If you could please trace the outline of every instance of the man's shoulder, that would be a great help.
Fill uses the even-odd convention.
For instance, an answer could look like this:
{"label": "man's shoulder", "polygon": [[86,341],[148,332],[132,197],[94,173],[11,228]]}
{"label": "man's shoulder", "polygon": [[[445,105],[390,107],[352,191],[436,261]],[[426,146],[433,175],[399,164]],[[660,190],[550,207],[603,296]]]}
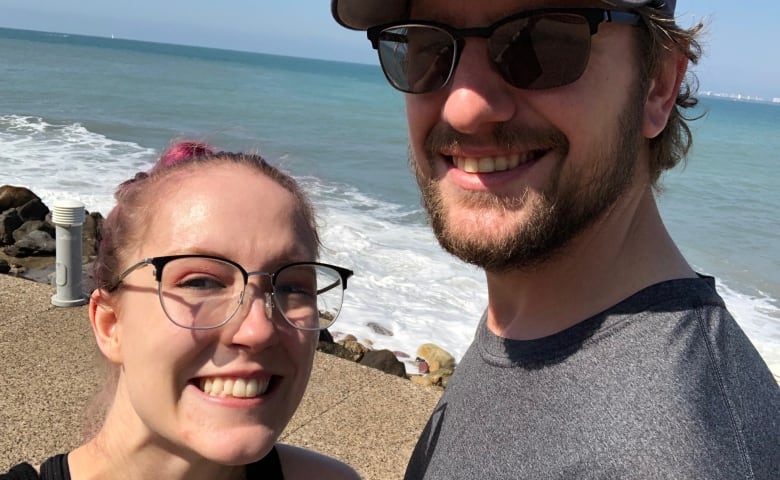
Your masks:
{"label": "man's shoulder", "polygon": [[683,278],[668,280],[650,285],[644,288],[615,305],[610,311],[640,313],[638,312],[661,313],[665,311],[676,312],[684,312],[703,307],[717,307],[722,309],[726,314],[730,316],[725,310],[725,303],[717,291],[715,285],[715,278],[701,275],[693,278]]}

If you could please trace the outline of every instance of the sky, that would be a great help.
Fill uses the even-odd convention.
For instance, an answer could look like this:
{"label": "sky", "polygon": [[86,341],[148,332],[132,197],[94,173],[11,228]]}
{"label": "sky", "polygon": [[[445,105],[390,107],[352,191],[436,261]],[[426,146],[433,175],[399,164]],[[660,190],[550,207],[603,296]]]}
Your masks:
{"label": "sky", "polygon": [[[332,20],[328,0],[139,0],[0,0],[0,27],[100,36],[231,49],[330,60],[377,64],[376,56],[362,32],[354,32],[340,27]],[[695,70],[700,80],[700,90],[760,97],[768,100],[780,96],[780,56],[776,49],[780,41],[777,24],[780,13],[780,3],[776,0],[677,0],[677,20],[686,27],[703,20],[708,28],[704,38],[705,56]]]}

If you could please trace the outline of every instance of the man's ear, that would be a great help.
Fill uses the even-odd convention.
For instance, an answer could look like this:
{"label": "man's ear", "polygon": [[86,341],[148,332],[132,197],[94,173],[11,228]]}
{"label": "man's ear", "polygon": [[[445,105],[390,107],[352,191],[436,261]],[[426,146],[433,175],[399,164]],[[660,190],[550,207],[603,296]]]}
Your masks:
{"label": "man's ear", "polygon": [[654,138],[660,134],[666,126],[671,112],[675,105],[678,94],[688,66],[688,58],[678,49],[674,48],[665,52],[665,57],[662,61],[655,76],[650,82],[645,105],[643,127],[644,138]]}
{"label": "man's ear", "polygon": [[89,312],[90,322],[98,347],[106,358],[113,363],[121,364],[121,344],[120,344],[118,319],[110,298],[110,294],[100,289],[95,289],[90,298]]}

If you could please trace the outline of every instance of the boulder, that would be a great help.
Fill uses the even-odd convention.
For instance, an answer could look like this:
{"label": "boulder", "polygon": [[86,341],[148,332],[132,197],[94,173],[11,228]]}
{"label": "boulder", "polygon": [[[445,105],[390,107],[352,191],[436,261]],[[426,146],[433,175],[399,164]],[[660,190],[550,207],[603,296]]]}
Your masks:
{"label": "boulder", "polygon": [[40,201],[40,198],[27,188],[8,185],[0,186],[0,213],[1,213],[9,209],[15,209],[23,206],[32,200],[36,199]]}
{"label": "boulder", "polygon": [[417,351],[417,356],[425,360],[430,367],[430,371],[441,369],[454,369],[455,365],[455,360],[452,355],[440,347],[432,343],[427,343],[420,346]]}
{"label": "boulder", "polygon": [[347,349],[344,346],[337,343],[331,343],[320,341],[318,343],[317,350],[324,353],[328,354],[347,360],[354,362],[360,359],[355,357],[354,352]]}
{"label": "boulder", "polygon": [[53,225],[49,224],[42,220],[27,220],[13,232],[14,243],[20,240],[30,233],[39,230],[44,231],[54,238],[55,232]]}
{"label": "boulder", "polygon": [[36,230],[29,233],[12,245],[4,248],[4,252],[8,255],[13,257],[44,256],[54,256],[56,243],[54,238],[46,232],[40,230]]}
{"label": "boulder", "polygon": [[49,208],[38,198],[33,198],[23,205],[16,208],[23,221],[40,220],[44,220],[49,212]]}
{"label": "boulder", "polygon": [[0,214],[0,245],[12,245],[16,241],[13,234],[16,229],[22,226],[24,222],[19,215],[16,209],[8,209],[1,213]]}
{"label": "boulder", "polygon": [[393,336],[393,332],[390,330],[374,322],[370,322],[366,325],[373,331],[377,334],[379,335],[386,336]]}
{"label": "boulder", "polygon": [[358,363],[365,366],[378,369],[387,373],[401,377],[406,379],[406,373],[404,364],[398,360],[392,351],[384,349],[385,350],[371,350],[366,352]]}
{"label": "boulder", "polygon": [[355,340],[344,340],[339,342],[342,346],[353,354],[353,361],[360,361],[367,351],[371,351],[368,347]]}

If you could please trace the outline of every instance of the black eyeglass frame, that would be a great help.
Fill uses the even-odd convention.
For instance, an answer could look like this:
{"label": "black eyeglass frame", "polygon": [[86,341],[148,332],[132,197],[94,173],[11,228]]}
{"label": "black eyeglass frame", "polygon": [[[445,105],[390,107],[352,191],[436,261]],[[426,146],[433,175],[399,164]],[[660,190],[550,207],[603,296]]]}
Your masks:
{"label": "black eyeglass frame", "polygon": [[[147,265],[152,265],[154,269],[154,276],[158,286],[158,294],[163,310],[171,321],[179,327],[192,330],[209,330],[222,327],[232,319],[238,309],[225,320],[214,326],[200,327],[184,326],[172,319],[166,310],[162,302],[162,273],[165,266],[172,261],[183,258],[202,258],[220,261],[235,266],[243,275],[244,285],[239,302],[239,307],[243,302],[244,296],[249,277],[253,275],[270,277],[273,302],[277,303],[274,296],[276,279],[279,273],[288,268],[303,265],[326,267],[335,271],[339,275],[342,286],[342,290],[346,290],[348,278],[355,274],[352,270],[335,265],[319,262],[295,262],[283,265],[272,272],[260,271],[247,271],[243,266],[236,262],[226,258],[218,256],[201,254],[180,254],[174,255],[145,258],[130,266],[112,282],[105,287],[105,291],[112,292],[118,289],[124,279],[135,270]],[[282,313],[287,323],[297,329],[307,331],[315,331],[322,330],[322,328],[304,328],[293,323]],[[318,295],[336,287],[338,282],[334,283],[314,292]],[[337,318],[333,318],[330,325],[334,323]]]}
{"label": "black eyeglass frame", "polygon": [[[637,13],[631,11],[596,8],[546,8],[526,11],[511,15],[484,27],[456,28],[443,23],[425,20],[404,20],[372,27],[367,30],[367,36],[375,50],[379,51],[380,35],[391,28],[408,27],[430,27],[438,29],[448,34],[453,42],[454,50],[449,71],[446,78],[440,86],[424,91],[412,91],[403,88],[392,79],[384,67],[381,55],[379,57],[383,73],[390,84],[399,91],[410,94],[420,94],[433,92],[446,86],[450,81],[458,65],[461,53],[465,46],[465,40],[469,37],[485,38],[489,41],[494,32],[499,28],[506,24],[520,19],[547,14],[569,14],[582,17],[587,21],[590,31],[588,50],[588,58],[590,54],[590,38],[598,32],[598,26],[602,23],[612,23],[636,26],[642,24],[642,17]],[[558,86],[570,84],[578,80],[579,76],[571,81]],[[545,87],[538,90],[548,89],[556,87]],[[512,84],[501,74],[507,83]],[[495,63],[491,57],[491,63]]]}

